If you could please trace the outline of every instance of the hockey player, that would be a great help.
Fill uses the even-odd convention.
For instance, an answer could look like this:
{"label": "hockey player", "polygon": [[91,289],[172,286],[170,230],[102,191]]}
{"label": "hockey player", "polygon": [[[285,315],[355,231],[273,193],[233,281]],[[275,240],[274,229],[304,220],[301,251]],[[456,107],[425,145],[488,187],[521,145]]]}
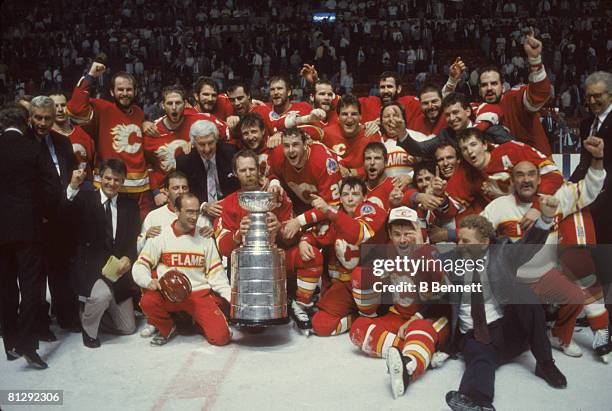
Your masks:
{"label": "hockey player", "polygon": [[329,275],[331,279],[331,285],[323,291],[317,306],[318,310],[311,319],[314,332],[320,336],[338,335],[347,331],[357,314],[372,316],[376,314],[377,303],[361,298],[360,292],[361,286],[359,281],[353,282],[351,278],[360,277],[352,272],[358,266],[360,258],[360,246],[371,239],[384,224],[386,217],[385,211],[375,204],[364,201],[366,192],[365,184],[358,177],[347,177],[341,183],[341,203],[337,208],[330,205],[321,197],[314,195],[313,206],[327,218],[328,222],[320,224],[314,231],[306,233],[300,241],[300,248],[305,251],[315,248],[329,247],[330,251]]}
{"label": "hockey player", "polygon": [[[603,140],[596,137],[589,137],[584,143],[586,148],[594,157],[585,179],[576,184],[564,184],[553,194],[559,201],[555,218],[559,225],[558,229],[554,228],[548,236],[545,247],[531,260],[519,269],[517,277],[520,282],[528,284],[543,300],[563,304],[549,336],[552,345],[570,356],[581,356],[582,352],[572,339],[575,322],[587,297],[580,287],[561,272],[557,259],[557,249],[555,244],[576,245],[595,244],[594,228],[588,211],[580,211],[596,199],[601,190],[606,175],[601,160],[594,159],[603,157]],[[528,161],[521,161],[512,169],[512,183],[515,189],[515,194],[497,198],[487,205],[481,214],[492,222],[498,233],[514,240],[521,238],[524,233],[519,223],[525,213],[532,207],[541,179],[536,165]],[[594,333],[593,347],[598,355],[605,361],[610,350],[608,332],[608,313],[601,301],[586,305],[585,310]],[[580,278],[594,272],[585,272],[585,268],[592,265],[590,258],[585,258],[579,254],[572,256],[573,249],[565,249],[564,260],[571,263],[572,258],[580,258],[580,262],[572,265],[574,275]]]}
{"label": "hockey player", "polygon": [[[428,157],[433,159],[433,154],[438,145],[442,143],[447,143],[457,147],[458,133],[468,128],[474,127],[482,131],[486,131],[491,140],[498,144],[512,140],[512,136],[507,133],[505,129],[498,127],[491,128],[499,123],[490,118],[484,119],[477,119],[472,123],[473,114],[473,110],[466,96],[460,93],[451,93],[446,96],[442,102],[441,109],[446,120],[447,127],[441,129],[438,135],[433,138],[425,139],[417,139],[413,132],[407,132],[398,137],[398,144],[406,150],[414,155]],[[499,107],[492,105],[491,111],[497,111],[500,117]]]}
{"label": "hockey player", "polygon": [[[458,142],[463,159],[446,186],[446,192],[451,200],[446,211],[447,216],[463,215],[480,212],[492,199],[508,193],[512,168],[519,162],[525,160],[532,161],[538,166],[542,180],[538,192],[545,194],[552,194],[563,184],[563,178],[555,164],[544,155],[533,148],[522,143],[513,141],[498,146],[489,151],[488,146],[481,131],[474,128],[469,128],[459,133]],[[538,219],[533,215],[537,212],[538,202],[533,203],[533,210],[526,213],[521,222],[522,227],[525,231]]]}
{"label": "hockey player", "polygon": [[440,143],[434,151],[434,157],[441,177],[448,181],[451,178],[459,164],[460,160],[457,149],[453,145],[449,143]]}
{"label": "hockey player", "polygon": [[154,122],[158,135],[145,134],[144,143],[145,157],[152,166],[150,174],[150,183],[155,205],[160,206],[166,203],[167,195],[160,190],[166,176],[176,169],[176,157],[182,153],[188,154],[191,149],[189,133],[191,127],[197,120],[209,120],[218,128],[220,137],[227,134],[227,128],[225,124],[209,113],[200,113],[192,109],[187,108],[186,94],[183,88],[179,86],[167,86],[162,91],[162,106],[166,114]]}
{"label": "hockey player", "polygon": [[503,80],[500,70],[494,67],[488,67],[481,70],[479,78],[479,90],[482,101],[491,104],[499,104],[500,108],[504,115],[503,123],[517,139],[533,147],[547,156],[551,155],[551,149],[540,119],[539,110],[548,100],[552,91],[552,87],[542,63],[542,42],[536,38],[532,27],[525,34],[525,38],[523,46],[529,62],[529,84],[516,87],[504,93],[503,88]]}
{"label": "hockey player", "polygon": [[[379,76],[378,82],[380,97],[376,96],[360,97],[359,101],[362,107],[362,119],[363,123],[377,122],[383,105],[393,101],[399,102],[403,107],[410,122],[409,127],[427,135],[434,134],[444,126],[444,118],[434,115],[435,107],[438,103],[433,95],[420,95],[421,100],[413,96],[404,96],[400,97],[402,89],[399,76],[396,72],[386,71]],[[449,67],[449,79],[443,89],[454,89],[464,69],[463,61],[456,61]],[[314,84],[318,79],[318,75],[314,66],[305,64],[300,73],[309,83]],[[442,92],[432,86],[441,101]],[[428,89],[422,93],[429,93],[434,90]]]}
{"label": "hockey player", "polygon": [[[147,241],[132,270],[134,281],[141,287],[147,289],[140,302],[143,312],[147,317],[149,323],[159,329],[159,334],[150,341],[153,346],[163,346],[176,335],[176,327],[168,313],[180,311],[186,311],[202,329],[208,342],[213,345],[225,345],[230,342],[231,334],[226,320],[217,302],[229,303],[231,289],[224,269],[212,238],[203,238],[196,228],[200,205],[196,195],[185,193],[176,200],[177,220],[169,226],[163,227],[160,235]],[[153,269],[157,271],[158,278],[162,278],[169,270],[178,270],[187,275],[193,290],[184,302],[174,303],[165,300],[160,293],[160,281],[151,275]],[[223,300],[216,298],[213,292],[219,295]]]}
{"label": "hockey player", "polygon": [[278,179],[278,182],[271,181],[270,190],[280,190],[280,183],[293,193],[295,211],[298,216],[288,221],[283,227],[282,233],[284,238],[293,238],[301,228],[318,221],[324,216],[311,206],[312,199],[311,195],[316,193],[330,203],[337,202],[340,197],[339,183],[341,179],[338,162],[335,155],[328,150],[323,144],[315,142],[309,144],[307,135],[300,129],[295,128],[286,130],[282,135],[282,145],[274,149],[269,159],[271,175]]}
{"label": "hockey player", "polygon": [[[232,165],[234,172],[240,183],[240,190],[232,193],[218,203],[222,210],[221,215],[214,220],[214,227],[217,246],[221,255],[229,257],[232,251],[241,244],[250,224],[249,213],[239,206],[238,199],[239,191],[245,191],[262,190],[262,181],[259,171],[257,154],[250,150],[244,148],[234,155]],[[278,199],[276,208],[268,214],[268,228],[273,239],[282,242],[281,236],[277,236],[281,223],[293,217],[292,205],[289,199],[281,192]]]}
{"label": "hockey player", "polygon": [[335,103],[334,101],[336,97],[331,82],[324,80],[319,80],[314,83],[311,95],[310,97],[314,108],[323,110],[325,113],[325,118],[313,123],[316,126],[322,129],[329,125],[337,123],[338,117],[335,108]]}
{"label": "hockey player", "polygon": [[55,118],[52,130],[69,138],[73,149],[77,165],[77,168],[86,170],[89,181],[93,179],[93,172],[95,152],[95,143],[89,134],[80,126],[71,124],[66,108],[67,104],[67,97],[61,92],[50,94],[50,98],[55,102]]}
{"label": "hockey player", "polygon": [[200,77],[194,85],[193,90],[193,95],[196,102],[196,110],[202,113],[208,113],[213,115],[224,122],[232,113],[232,106],[226,95],[219,95],[218,87],[215,81],[208,77]]}
{"label": "hockey player", "polygon": [[[67,106],[68,113],[76,121],[88,125],[84,127],[94,139],[96,143],[97,162],[101,162],[111,158],[119,158],[124,161],[127,168],[127,174],[126,179],[122,187],[121,192],[130,194],[132,198],[138,201],[142,219],[152,206],[152,199],[149,190],[149,177],[144,156],[142,127],[144,120],[143,110],[132,103],[136,94],[136,80],[132,75],[124,72],[119,72],[114,75],[111,81],[111,94],[115,101],[111,102],[101,99],[90,98],[89,87],[106,71],[106,66],[98,62],[94,62],[85,77],[80,79]],[[95,183],[99,185],[99,176],[94,172]]]}
{"label": "hockey player", "polygon": [[[239,129],[236,128],[241,118],[248,113],[256,113],[260,115],[264,122],[268,136],[271,137],[287,128],[292,128],[297,126],[303,128],[314,140],[320,140],[322,135],[321,129],[311,125],[306,126],[306,124],[317,121],[323,114],[318,110],[313,115],[312,111],[305,115],[291,110],[280,116],[275,113],[270,106],[259,104],[254,104],[246,86],[242,83],[235,83],[227,89],[227,94],[233,108],[233,115],[227,119],[232,133],[231,140],[234,144],[239,138]],[[271,144],[271,148],[279,144],[280,136],[277,137],[275,143]]]}
{"label": "hockey player", "polygon": [[[394,398],[403,395],[408,385],[424,373],[430,365],[436,369],[449,355],[436,352],[437,348],[443,345],[448,336],[448,319],[435,314],[432,306],[423,305],[418,292],[393,293],[394,304],[386,315],[377,318],[359,317],[353,324],[350,330],[351,341],[361,350],[372,357],[386,358]],[[435,248],[424,245],[416,211],[405,206],[391,209],[387,227],[390,243],[394,249],[392,257],[398,256],[433,258]],[[440,281],[444,274],[433,271],[421,270],[417,273],[387,273],[381,278],[388,279],[393,284],[412,284],[417,287],[421,281],[429,282]],[[434,308],[444,307],[439,305]]]}
{"label": "hockey player", "polygon": [[272,111],[271,117],[276,120],[291,113],[303,116],[310,114],[312,110],[311,105],[305,102],[291,102],[290,98],[292,94],[290,83],[288,79],[282,76],[272,76],[269,81],[270,87],[270,95],[271,103],[268,103],[268,106]]}
{"label": "hockey player", "polygon": [[358,99],[351,95],[346,95],[341,98],[336,107],[339,120],[337,125],[331,125],[325,128],[322,143],[334,152],[341,158],[340,163],[340,170],[343,177],[351,175],[364,176],[363,163],[363,150],[368,143],[374,141],[382,141],[380,133],[368,136],[365,135],[365,130],[361,123],[361,107]]}
{"label": "hockey player", "polygon": [[[167,203],[163,206],[154,210],[147,214],[142,224],[141,232],[137,240],[137,251],[140,253],[148,239],[156,237],[161,234],[163,227],[170,226],[177,218],[175,206],[176,199],[181,195],[189,192],[188,179],[182,172],[174,171],[165,177],[164,186],[165,192],[167,196]],[[197,219],[197,226],[200,233],[203,237],[212,237],[213,231],[209,219],[201,215]],[[145,338],[154,336],[158,331],[156,327],[148,323],[140,332],[140,336]],[[153,277],[157,278],[156,272]]]}
{"label": "hockey player", "polygon": [[[393,179],[385,174],[386,166],[388,163],[388,156],[386,146],[380,142],[375,141],[367,144],[364,150],[363,156],[364,160],[365,182],[367,190],[366,199],[382,208],[383,210],[388,211],[391,207],[389,203],[389,198],[390,194],[396,186]],[[403,190],[405,186],[397,186],[399,190]]]}
{"label": "hockey player", "polygon": [[[142,251],[144,245],[148,239],[158,236],[161,232],[162,227],[167,226],[176,220],[176,214],[175,203],[177,198],[181,195],[189,192],[189,187],[187,177],[182,173],[178,171],[174,171],[165,177],[164,186],[168,199],[167,203],[163,206],[152,211],[146,216],[142,224],[141,231],[137,241],[137,252]],[[197,224],[201,234],[205,237],[210,236],[212,232],[210,221],[203,216],[199,216]],[[201,229],[208,228],[205,230]]]}

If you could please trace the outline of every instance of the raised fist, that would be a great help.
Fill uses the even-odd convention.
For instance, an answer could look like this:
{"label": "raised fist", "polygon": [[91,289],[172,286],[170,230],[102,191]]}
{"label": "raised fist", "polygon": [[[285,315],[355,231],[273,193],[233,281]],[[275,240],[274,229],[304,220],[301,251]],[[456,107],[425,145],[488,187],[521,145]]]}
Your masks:
{"label": "raised fist", "polygon": [[450,67],[449,72],[449,77],[456,81],[459,81],[462,75],[467,69],[466,64],[462,61],[461,57],[457,57],[453,63]]}
{"label": "raised fist", "polygon": [[93,62],[88,74],[93,77],[96,78],[100,76],[105,72],[106,68],[107,67],[103,64],[98,62]]}
{"label": "raised fist", "polygon": [[541,54],[542,50],[542,42],[534,37],[535,33],[533,27],[530,27],[529,31],[526,35],[525,40],[523,45],[526,54],[529,58],[534,59],[538,58]]}
{"label": "raised fist", "polygon": [[559,200],[556,197],[548,195],[540,194],[540,208],[542,215],[549,218],[553,218],[555,216],[557,208],[559,204]]}
{"label": "raised fist", "polygon": [[584,148],[594,157],[601,158],[604,154],[604,140],[598,137],[594,136],[590,136],[583,141]]}
{"label": "raised fist", "polygon": [[77,169],[73,171],[70,183],[70,187],[75,190],[78,189],[83,182],[86,176],[85,170],[81,169]]}

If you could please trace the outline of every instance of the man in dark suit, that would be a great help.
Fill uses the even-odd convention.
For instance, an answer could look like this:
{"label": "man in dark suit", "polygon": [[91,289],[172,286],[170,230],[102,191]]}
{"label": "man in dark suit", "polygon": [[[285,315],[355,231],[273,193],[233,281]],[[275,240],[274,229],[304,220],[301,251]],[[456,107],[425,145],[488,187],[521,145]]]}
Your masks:
{"label": "man in dark suit", "polygon": [[[65,225],[56,214],[44,220],[42,228],[44,261],[43,282],[48,278],[53,310],[61,327],[67,329],[78,330],[78,309],[76,297],[69,286],[68,275],[69,245],[70,239],[66,234]],[[52,131],[55,115],[55,102],[48,96],[38,96],[32,99],[30,107],[30,121],[33,134],[42,147],[42,152],[49,157],[60,180],[59,196],[65,191],[76,167],[76,163],[72,146],[68,138]],[[46,301],[46,293],[43,289],[41,308],[38,321],[39,333],[39,341],[55,341],[56,337],[49,328],[51,321],[49,314],[49,306]]]}
{"label": "man in dark suit", "polygon": [[[112,158],[103,162],[100,167],[101,183],[100,190],[88,191],[79,189],[86,176],[85,170],[75,170],[67,190],[68,201],[63,208],[75,229],[75,252],[73,256],[71,267],[72,280],[79,299],[83,304],[81,316],[83,342],[87,347],[96,348],[100,346],[98,335],[100,325],[113,333],[128,334],[135,332],[134,308],[131,296],[135,286],[130,271],[131,265],[137,257],[136,242],[140,229],[139,209],[137,203],[132,199],[118,195],[127,174],[126,167],[122,160]],[[102,275],[102,269],[112,255],[118,259],[117,273],[119,278],[114,282]]]}
{"label": "man in dark suit", "polygon": [[219,201],[239,188],[239,183],[232,170],[232,159],[236,151],[234,146],[220,141],[218,129],[214,123],[206,120],[198,120],[191,126],[190,133],[191,142],[195,149],[186,155],[182,154],[177,159],[177,170],[187,175],[190,191],[197,196],[202,205],[202,209],[207,216],[214,218],[221,215],[221,207],[218,203]]}
{"label": "man in dark suit", "polygon": [[37,353],[38,345],[36,322],[41,302],[41,295],[44,289],[42,273],[42,219],[53,214],[60,199],[60,183],[49,156],[44,153],[40,144],[33,137],[27,126],[28,116],[27,112],[22,106],[16,104],[3,107],[0,111],[0,123],[4,129],[0,139],[0,179],[3,189],[3,194],[0,198],[0,313],[2,320],[3,338],[7,359],[12,360],[23,355],[30,364],[40,369],[48,368],[46,364]]}
{"label": "man in dark suit", "polygon": [[546,334],[545,314],[541,305],[527,287],[522,287],[515,282],[518,268],[532,258],[541,248],[548,236],[558,202],[553,196],[541,197],[541,217],[519,242],[514,244],[507,238],[496,238],[495,230],[489,221],[481,216],[468,216],[461,221],[458,235],[459,245],[451,260],[484,260],[482,272],[477,269],[471,271],[449,273],[448,278],[453,285],[472,286],[471,290],[459,291],[448,293],[452,309],[451,322],[451,352],[457,348],[462,352],[466,367],[458,391],[447,392],[446,401],[452,410],[493,410],[494,385],[496,368],[520,354],[529,346],[536,360],[535,374],[556,388],[564,388],[567,384],[566,379],[554,364],[550,343]]}
{"label": "man in dark suit", "polygon": [[[589,208],[593,217],[598,245],[592,252],[596,267],[596,274],[604,290],[606,306],[612,318],[612,215],[610,211],[612,207],[612,114],[612,73],[599,71],[588,76],[586,80],[586,97],[592,116],[581,122],[580,130],[582,142],[590,136],[596,136],[601,138],[605,141],[603,160],[604,168],[607,174],[602,191],[597,198]],[[570,179],[573,182],[577,182],[585,177],[593,157],[591,153],[582,145],[580,162]]]}

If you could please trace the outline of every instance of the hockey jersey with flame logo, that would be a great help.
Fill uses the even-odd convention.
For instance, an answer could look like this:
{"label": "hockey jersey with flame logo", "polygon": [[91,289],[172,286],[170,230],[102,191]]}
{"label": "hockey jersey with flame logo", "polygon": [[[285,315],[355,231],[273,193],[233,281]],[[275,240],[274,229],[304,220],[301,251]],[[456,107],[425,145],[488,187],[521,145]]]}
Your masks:
{"label": "hockey jersey with flame logo", "polygon": [[156,270],[159,279],[167,272],[171,270],[178,270],[187,276],[191,283],[193,291],[211,289],[229,301],[231,293],[230,287],[226,273],[214,243],[214,239],[202,237],[197,230],[191,233],[185,234],[178,230],[176,221],[169,226],[163,227],[160,235],[147,240],[132,270],[134,280],[141,288],[146,288],[151,280],[151,271]]}
{"label": "hockey jersey with flame logo", "polygon": [[379,230],[383,229],[387,215],[385,211],[377,205],[369,202],[365,202],[357,207],[355,215],[351,217],[342,209],[334,209],[327,212],[328,221],[320,223],[312,230],[306,233],[301,239],[316,247],[329,247],[334,251],[330,253],[329,272],[330,277],[344,281],[351,281],[351,272],[358,266],[360,259],[360,246],[372,239]]}

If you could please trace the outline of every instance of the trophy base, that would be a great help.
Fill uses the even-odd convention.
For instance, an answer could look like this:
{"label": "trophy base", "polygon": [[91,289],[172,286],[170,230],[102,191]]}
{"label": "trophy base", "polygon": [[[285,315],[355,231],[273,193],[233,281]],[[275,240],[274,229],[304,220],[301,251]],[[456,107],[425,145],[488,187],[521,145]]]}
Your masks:
{"label": "trophy base", "polygon": [[265,327],[279,325],[283,325],[289,323],[290,319],[289,317],[285,317],[287,318],[282,318],[266,320],[252,320],[248,319],[230,318],[229,323],[236,326],[245,327]]}

